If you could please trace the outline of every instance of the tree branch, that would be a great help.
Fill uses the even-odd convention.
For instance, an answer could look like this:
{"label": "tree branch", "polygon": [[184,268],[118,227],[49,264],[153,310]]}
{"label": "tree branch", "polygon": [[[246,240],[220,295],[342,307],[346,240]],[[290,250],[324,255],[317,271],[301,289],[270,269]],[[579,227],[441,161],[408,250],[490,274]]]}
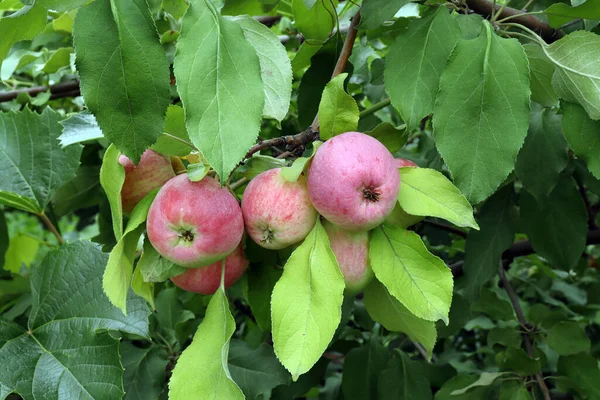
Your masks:
{"label": "tree branch", "polygon": [[[517,257],[529,255],[536,253],[529,241],[519,241],[512,244],[510,249],[506,250],[502,255],[502,259],[512,262],[513,259]],[[586,243],[587,245],[596,244],[600,244],[600,229],[594,229],[587,232]],[[464,260],[451,264],[449,267],[455,277],[462,276],[463,270]]]}
{"label": "tree branch", "polygon": [[[565,35],[564,32],[555,29],[551,27],[545,22],[538,19],[530,15],[517,16],[522,13],[523,15],[524,11],[505,6],[498,18],[515,17],[511,18],[512,22],[518,23],[538,32],[547,43],[551,43],[561,38]],[[498,3],[487,0],[466,0],[466,3],[471,10],[483,16],[491,17],[502,7]]]}
{"label": "tree branch", "polygon": [[18,97],[19,94],[24,93],[34,96],[40,93],[50,90],[51,95],[50,99],[54,99],[64,97],[75,97],[80,95],[79,84],[79,80],[74,80],[55,84],[56,85],[34,87],[30,88],[4,92],[0,92],[0,102],[5,102],[10,101]]}
{"label": "tree branch", "polygon": [[434,220],[428,220],[426,219],[422,221],[425,224],[427,224],[454,234],[459,236],[463,238],[467,238],[467,233],[456,227],[442,223],[439,222]]}
{"label": "tree branch", "polygon": [[[507,293],[516,315],[519,322],[526,332],[522,333],[522,342],[529,357],[534,358],[534,355],[532,345],[529,335],[531,327],[526,320],[522,309],[519,302],[517,294],[507,278],[503,262],[500,262],[498,270],[502,285]],[[535,374],[535,378],[543,394],[545,400],[551,400],[550,392],[549,391],[540,372]]]}
{"label": "tree branch", "polygon": [[60,245],[64,244],[64,240],[61,235],[58,231],[57,229],[52,223],[45,213],[42,212],[37,214],[39,218],[43,221],[47,228],[53,233],[57,240],[59,244]]}

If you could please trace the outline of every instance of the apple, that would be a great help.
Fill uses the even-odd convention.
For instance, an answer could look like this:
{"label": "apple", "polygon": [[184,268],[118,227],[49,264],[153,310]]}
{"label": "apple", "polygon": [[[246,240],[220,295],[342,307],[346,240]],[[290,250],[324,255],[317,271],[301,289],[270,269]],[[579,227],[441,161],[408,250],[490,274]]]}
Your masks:
{"label": "apple", "polygon": [[327,221],[323,221],[323,226],[329,238],[331,248],[337,260],[339,268],[344,277],[347,294],[355,294],[361,292],[373,278],[374,274],[368,260],[368,253],[369,235],[367,231],[351,232],[345,230]]}
{"label": "apple", "polygon": [[301,175],[296,182],[287,181],[283,176],[281,168],[275,168],[263,172],[250,181],[244,192],[241,206],[246,229],[250,237],[259,245],[268,249],[281,249],[301,241],[305,238],[314,226],[318,215],[310,200],[305,178]]}
{"label": "apple", "polygon": [[353,231],[364,231],[369,230],[382,223],[392,211],[396,203],[400,184],[400,176],[395,159],[385,146],[373,137],[357,132],[347,132],[328,140],[320,146],[312,160],[308,175],[307,184],[310,197],[316,210],[328,220],[346,230]]}
{"label": "apple", "polygon": [[418,167],[418,165],[414,162],[410,160],[401,158],[397,158],[395,159],[397,167],[397,168],[406,167]]}
{"label": "apple", "polygon": [[[399,227],[406,228],[419,222],[424,219],[424,217],[411,215],[405,212],[399,204],[396,204],[391,214],[386,218],[386,222]],[[398,168],[407,167],[418,167],[418,165],[412,161],[406,159],[400,158],[396,158],[395,160]]]}
{"label": "apple", "polygon": [[151,150],[146,150],[142,155],[140,161],[137,166],[125,155],[121,155],[118,161],[124,167],[125,173],[125,179],[121,191],[121,195],[123,210],[126,215],[130,214],[141,199],[153,190],[163,185],[168,181],[175,176],[170,158],[162,155]]}
{"label": "apple", "polygon": [[[171,281],[177,286],[184,290],[201,294],[208,295],[214,294],[218,288],[221,280],[222,263],[222,259],[208,266],[201,268],[190,268],[183,274],[171,277]],[[230,287],[238,281],[247,269],[249,261],[244,257],[241,242],[233,252],[225,258],[225,288]]]}
{"label": "apple", "polygon": [[208,176],[197,182],[191,182],[185,173],[169,180],[159,191],[148,212],[147,225],[148,238],[158,253],[168,260],[179,265],[192,268],[206,266],[224,258],[234,250],[241,240],[244,228],[242,213],[237,200],[227,189],[220,186],[219,182]]}

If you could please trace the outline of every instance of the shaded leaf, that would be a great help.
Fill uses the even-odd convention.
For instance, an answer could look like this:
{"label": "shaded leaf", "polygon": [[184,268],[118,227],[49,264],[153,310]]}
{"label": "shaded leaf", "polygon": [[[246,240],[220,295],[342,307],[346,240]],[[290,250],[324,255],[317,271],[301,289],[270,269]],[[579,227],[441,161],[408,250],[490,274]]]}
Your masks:
{"label": "shaded leaf", "polygon": [[339,134],[356,130],[359,118],[359,110],[354,98],[345,92],[344,87],[344,82],[348,74],[342,73],[334,78],[325,86],[319,106],[320,137],[324,140],[329,139]]}
{"label": "shaded leaf", "polygon": [[418,368],[415,368],[416,363],[409,358],[405,353],[400,352],[398,357],[395,357],[388,368],[381,373],[378,384],[379,392],[379,399],[384,400],[410,399],[413,400],[429,400],[433,398],[429,383],[425,377],[419,373]]}
{"label": "shaded leaf", "polygon": [[396,13],[400,10],[400,8],[409,2],[411,0],[364,0],[361,9],[361,18],[360,29],[375,29],[377,28],[386,21],[392,19]]}
{"label": "shaded leaf", "polygon": [[552,77],[555,70],[555,66],[548,58],[538,44],[523,44],[529,63],[531,92],[531,96],[534,101],[544,106],[549,107],[558,104],[558,96],[552,85]]}
{"label": "shaded leaf", "polygon": [[376,399],[378,392],[378,379],[388,363],[388,351],[378,336],[373,335],[368,343],[360,347],[350,350],[345,356],[341,387],[345,400],[353,400]]}
{"label": "shaded leaf", "polygon": [[590,351],[590,340],[578,323],[571,321],[562,321],[553,325],[548,331],[548,335],[545,340],[548,345],[560,355],[567,355]]}
{"label": "shaded leaf", "polygon": [[586,162],[588,169],[596,178],[600,178],[600,137],[598,133],[600,130],[600,122],[591,120],[583,108],[577,104],[564,102],[561,104],[563,109],[562,130],[569,146],[577,156],[583,158]]}
{"label": "shaded leaf", "polygon": [[158,399],[160,394],[163,390],[166,370],[165,369],[168,361],[166,351],[162,348],[156,345],[146,348],[140,348],[135,346],[129,342],[124,341],[120,346],[120,352],[123,368],[125,369],[123,378],[125,393],[124,400],[153,400]]}

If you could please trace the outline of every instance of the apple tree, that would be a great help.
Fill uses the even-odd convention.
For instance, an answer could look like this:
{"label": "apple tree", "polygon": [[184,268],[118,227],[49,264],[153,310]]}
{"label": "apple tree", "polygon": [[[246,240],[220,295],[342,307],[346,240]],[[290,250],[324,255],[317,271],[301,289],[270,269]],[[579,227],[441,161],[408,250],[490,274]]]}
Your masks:
{"label": "apple tree", "polygon": [[0,0],[0,399],[172,399],[277,399],[385,400],[398,399],[600,399],[600,98],[600,0],[499,0]]}

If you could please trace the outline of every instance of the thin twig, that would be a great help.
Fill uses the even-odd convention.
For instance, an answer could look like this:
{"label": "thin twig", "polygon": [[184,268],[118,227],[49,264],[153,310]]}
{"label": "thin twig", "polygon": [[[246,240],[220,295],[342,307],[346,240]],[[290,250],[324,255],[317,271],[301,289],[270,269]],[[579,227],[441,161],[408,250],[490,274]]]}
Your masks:
{"label": "thin twig", "polygon": [[439,222],[434,220],[423,220],[423,223],[433,226],[446,231],[454,234],[463,238],[467,238],[467,233],[456,227],[442,223]]}
{"label": "thin twig", "polygon": [[388,99],[383,100],[360,112],[359,117],[359,118],[363,118],[376,112],[390,105],[391,101],[388,97]]}
{"label": "thin twig", "polygon": [[595,214],[593,210],[590,202],[584,185],[581,179],[574,177],[577,184],[580,195],[585,205],[587,211],[588,217],[588,229],[592,230],[593,229],[597,228],[595,221]]}
{"label": "thin twig", "polygon": [[43,213],[37,213],[38,217],[43,221],[46,226],[54,235],[57,239],[57,240],[60,245],[64,244],[64,239],[50,220],[45,213],[41,212]]}
{"label": "thin twig", "polygon": [[[510,301],[517,316],[518,321],[527,332],[531,331],[531,327],[526,320],[522,309],[519,302],[518,297],[506,275],[503,262],[500,262],[498,270],[501,283],[508,295]],[[543,394],[545,400],[551,400],[550,392],[549,391],[540,372],[535,373],[536,380]],[[525,349],[530,358],[534,358],[533,347],[528,333],[522,333],[522,338]]]}

